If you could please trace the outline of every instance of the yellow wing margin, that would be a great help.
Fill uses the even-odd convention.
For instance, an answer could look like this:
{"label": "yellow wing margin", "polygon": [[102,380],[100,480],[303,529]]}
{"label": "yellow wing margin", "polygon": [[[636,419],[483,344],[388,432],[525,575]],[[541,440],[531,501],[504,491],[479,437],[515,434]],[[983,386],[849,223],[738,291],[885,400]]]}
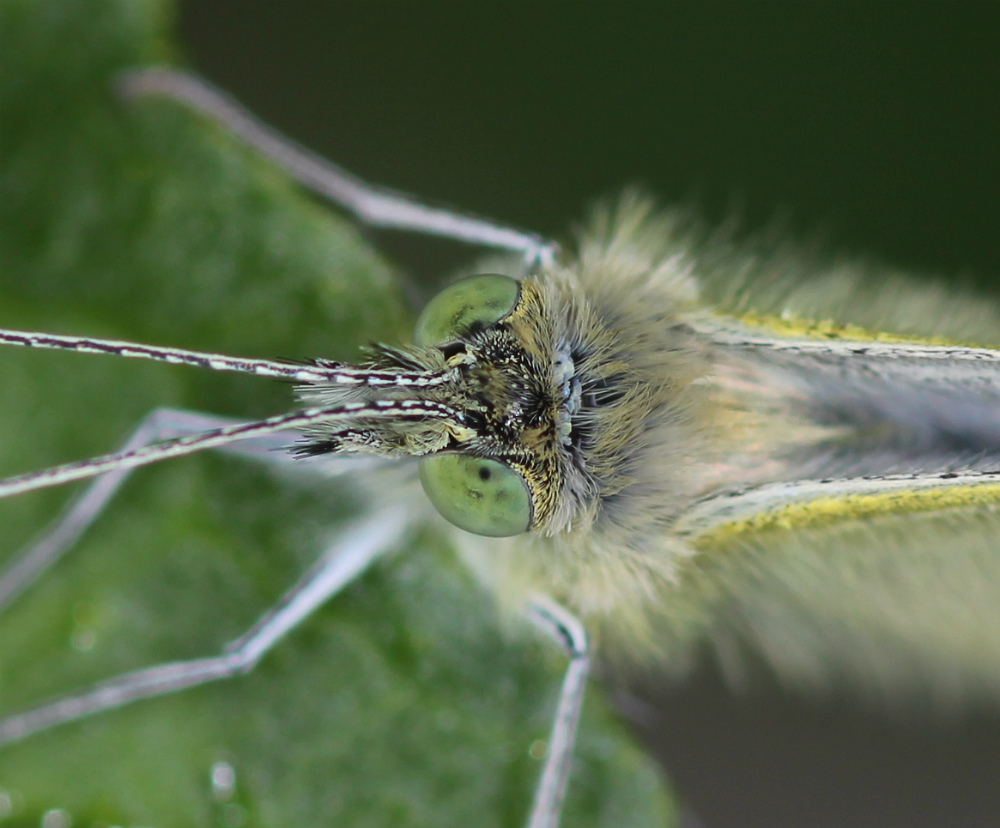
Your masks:
{"label": "yellow wing margin", "polygon": [[937,513],[955,509],[1000,506],[1000,472],[965,472],[905,475],[767,484],[744,491],[718,493],[698,503],[678,520],[674,530],[696,550],[707,550],[743,536],[756,535],[777,530],[816,529],[851,521],[862,521],[874,518],[919,513]]}

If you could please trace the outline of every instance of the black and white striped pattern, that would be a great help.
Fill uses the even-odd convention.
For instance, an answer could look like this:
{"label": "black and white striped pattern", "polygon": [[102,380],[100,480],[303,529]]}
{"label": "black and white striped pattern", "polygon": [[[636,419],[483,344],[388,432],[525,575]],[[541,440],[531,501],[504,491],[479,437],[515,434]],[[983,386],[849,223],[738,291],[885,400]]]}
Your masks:
{"label": "black and white striped pattern", "polygon": [[414,371],[372,370],[325,360],[318,360],[310,366],[271,360],[236,357],[208,352],[201,352],[169,347],[151,346],[124,341],[61,335],[46,333],[0,329],[0,344],[43,349],[69,350],[83,353],[102,354],[204,368],[216,371],[236,372],[306,384],[324,384],[366,386],[427,387],[444,384],[453,378],[454,368],[426,372]]}
{"label": "black and white striped pattern", "polygon": [[258,421],[227,426],[131,450],[102,455],[0,480],[0,498],[96,476],[111,471],[133,468],[218,447],[241,440],[266,436],[272,433],[336,421],[351,421],[388,418],[416,422],[426,420],[444,420],[461,421],[461,413],[450,407],[436,402],[416,400],[379,400],[370,402],[351,402],[329,407],[310,407]]}

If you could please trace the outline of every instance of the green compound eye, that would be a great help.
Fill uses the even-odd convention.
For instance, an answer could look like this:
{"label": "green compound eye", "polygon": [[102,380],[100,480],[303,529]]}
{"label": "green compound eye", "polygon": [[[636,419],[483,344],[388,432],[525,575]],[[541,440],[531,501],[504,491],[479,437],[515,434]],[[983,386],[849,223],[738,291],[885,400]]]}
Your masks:
{"label": "green compound eye", "polygon": [[508,537],[526,532],[530,525],[533,511],[530,492],[522,476],[505,464],[494,460],[450,453],[425,456],[420,461],[420,477],[425,493],[442,516],[456,526],[474,534],[493,537]]}
{"label": "green compound eye", "polygon": [[436,346],[455,341],[468,333],[474,324],[490,325],[503,319],[513,311],[520,299],[520,286],[517,281],[507,276],[496,274],[483,274],[464,279],[442,290],[424,308],[417,321],[413,340],[417,345]]}

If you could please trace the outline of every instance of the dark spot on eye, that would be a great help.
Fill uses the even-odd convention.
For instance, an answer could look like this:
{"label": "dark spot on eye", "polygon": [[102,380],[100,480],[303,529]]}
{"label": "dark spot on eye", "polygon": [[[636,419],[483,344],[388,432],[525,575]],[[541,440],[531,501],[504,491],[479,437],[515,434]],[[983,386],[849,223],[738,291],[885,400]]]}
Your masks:
{"label": "dark spot on eye", "polygon": [[478,475],[481,481],[489,481],[492,475],[490,469],[485,466],[481,466],[478,470]]}

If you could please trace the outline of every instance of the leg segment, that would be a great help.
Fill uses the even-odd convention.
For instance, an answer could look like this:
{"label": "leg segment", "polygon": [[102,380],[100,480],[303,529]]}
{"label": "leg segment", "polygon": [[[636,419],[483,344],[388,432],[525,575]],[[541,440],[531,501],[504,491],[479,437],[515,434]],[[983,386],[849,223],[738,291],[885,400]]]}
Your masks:
{"label": "leg segment", "polygon": [[553,262],[556,246],[535,235],[500,225],[490,221],[434,207],[392,190],[374,187],[302,147],[261,122],[230,97],[198,77],[179,71],[161,68],[149,68],[128,73],[121,78],[120,89],[125,97],[153,94],[169,97],[216,120],[241,139],[276,163],[303,185],[350,211],[361,221],[371,226],[391,228],[440,236],[458,241],[523,253],[529,267],[542,266]]}
{"label": "leg segment", "polygon": [[527,607],[531,620],[552,638],[566,653],[570,659],[561,688],[544,764],[529,817],[527,828],[557,828],[570,773],[576,734],[583,703],[586,684],[590,668],[589,644],[585,629],[579,620],[565,609],[545,597],[535,597]]}
{"label": "leg segment", "polygon": [[142,699],[165,695],[191,687],[249,672],[276,643],[326,601],[354,580],[377,558],[398,543],[408,522],[406,508],[394,506],[370,515],[340,536],[318,563],[293,586],[276,606],[270,610],[244,635],[230,643],[222,655],[162,664],[120,675],[74,695],[70,695],[0,721],[0,745],[18,741],[34,733],[95,714],[115,709]]}
{"label": "leg segment", "polygon": [[[73,546],[84,532],[103,511],[132,470],[122,469],[107,473],[94,480],[82,494],[71,502],[63,513],[44,534],[16,556],[12,563],[0,575],[0,612]],[[147,415],[122,446],[122,451],[135,449],[163,440],[194,434],[238,422],[229,418],[159,407]],[[276,434],[273,439],[261,438],[233,444],[225,450],[256,459],[277,462],[291,459],[290,455],[276,450],[290,442],[289,434]]]}

